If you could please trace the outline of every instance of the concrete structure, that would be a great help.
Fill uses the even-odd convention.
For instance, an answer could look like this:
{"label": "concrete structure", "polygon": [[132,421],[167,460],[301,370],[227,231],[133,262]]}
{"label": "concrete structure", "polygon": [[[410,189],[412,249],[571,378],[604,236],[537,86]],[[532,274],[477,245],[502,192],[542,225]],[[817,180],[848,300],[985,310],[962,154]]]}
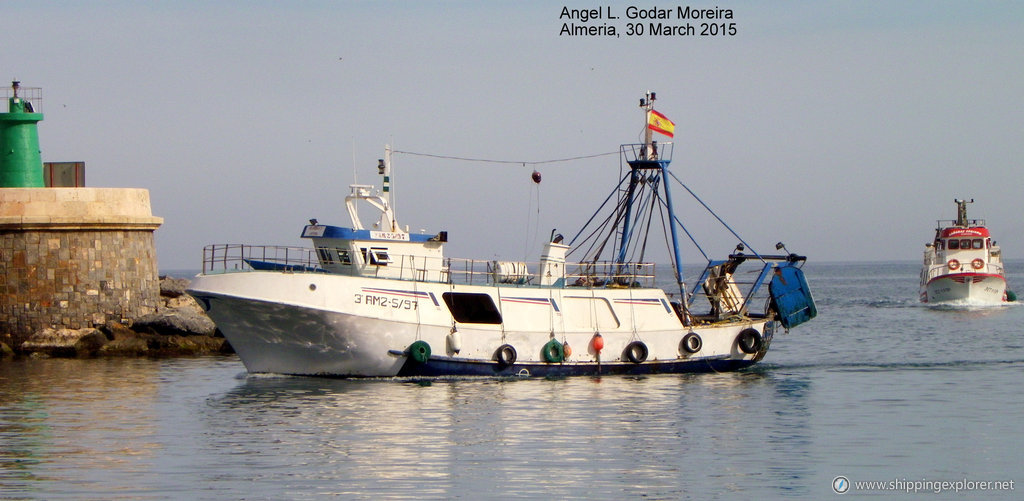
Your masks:
{"label": "concrete structure", "polygon": [[159,281],[153,231],[161,225],[162,219],[151,214],[148,190],[131,188],[0,188],[0,340],[17,349],[28,336],[42,328],[83,328],[111,321],[126,322],[156,310],[159,303]]}

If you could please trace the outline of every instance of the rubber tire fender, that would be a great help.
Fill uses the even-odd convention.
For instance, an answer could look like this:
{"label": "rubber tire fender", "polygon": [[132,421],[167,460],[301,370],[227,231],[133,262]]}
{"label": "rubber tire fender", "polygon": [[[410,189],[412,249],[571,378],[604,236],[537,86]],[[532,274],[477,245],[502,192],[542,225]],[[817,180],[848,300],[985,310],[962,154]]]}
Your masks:
{"label": "rubber tire fender", "polygon": [[517,353],[514,347],[509,344],[503,344],[495,351],[495,358],[500,365],[507,367],[513,365],[517,359]]}
{"label": "rubber tire fender", "polygon": [[690,332],[683,337],[680,344],[681,351],[687,354],[694,354],[698,352],[702,349],[702,340],[698,333]]}
{"label": "rubber tire fender", "polygon": [[633,341],[627,345],[623,353],[625,357],[631,362],[635,364],[640,364],[647,360],[649,353],[648,347],[642,341]]}
{"label": "rubber tire fender", "polygon": [[740,332],[736,339],[736,343],[741,351],[747,354],[753,354],[758,352],[761,348],[763,344],[762,334],[753,328],[747,328]]}

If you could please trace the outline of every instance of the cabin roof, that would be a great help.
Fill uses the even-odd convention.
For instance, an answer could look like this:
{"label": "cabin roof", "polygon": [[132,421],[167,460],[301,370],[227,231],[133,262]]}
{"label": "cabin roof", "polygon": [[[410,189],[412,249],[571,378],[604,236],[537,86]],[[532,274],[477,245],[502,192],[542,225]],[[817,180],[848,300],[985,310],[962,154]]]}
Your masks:
{"label": "cabin roof", "polygon": [[380,241],[403,242],[425,242],[437,239],[438,235],[432,234],[397,232],[388,232],[364,229],[356,230],[351,228],[327,225],[306,225],[301,235],[302,238],[327,238],[370,241],[376,240]]}
{"label": "cabin roof", "polygon": [[940,234],[940,238],[969,238],[976,237],[981,238],[990,236],[988,229],[984,227],[970,227],[966,228],[960,227],[955,227],[953,228],[944,228]]}

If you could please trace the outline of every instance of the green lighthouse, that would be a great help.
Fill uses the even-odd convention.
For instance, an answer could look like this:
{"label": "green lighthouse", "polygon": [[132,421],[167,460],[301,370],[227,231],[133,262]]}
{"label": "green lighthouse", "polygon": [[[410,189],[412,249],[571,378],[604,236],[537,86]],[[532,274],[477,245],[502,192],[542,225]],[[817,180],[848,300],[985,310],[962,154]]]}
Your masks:
{"label": "green lighthouse", "polygon": [[44,178],[36,123],[43,119],[43,113],[35,113],[30,102],[18,97],[19,81],[12,82],[13,96],[9,98],[9,113],[0,113],[0,188],[21,188],[44,187]]}

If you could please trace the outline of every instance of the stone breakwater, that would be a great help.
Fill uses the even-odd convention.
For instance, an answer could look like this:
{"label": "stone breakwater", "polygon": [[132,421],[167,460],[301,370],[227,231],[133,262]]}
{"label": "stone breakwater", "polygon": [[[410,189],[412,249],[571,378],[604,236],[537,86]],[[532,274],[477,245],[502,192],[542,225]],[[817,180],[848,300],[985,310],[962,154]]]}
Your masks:
{"label": "stone breakwater", "polygon": [[16,350],[29,338],[45,328],[87,329],[110,322],[126,324],[144,315],[156,312],[161,305],[154,233],[163,220],[151,214],[148,190],[135,188],[0,188],[0,340]]}
{"label": "stone breakwater", "polygon": [[172,356],[218,354],[230,354],[233,350],[198,304],[185,291],[189,283],[187,279],[160,277],[160,300],[155,313],[146,314],[123,323],[111,321],[84,328],[47,328],[36,331],[21,343],[9,344],[10,335],[0,335],[0,359],[21,355],[35,357]]}

